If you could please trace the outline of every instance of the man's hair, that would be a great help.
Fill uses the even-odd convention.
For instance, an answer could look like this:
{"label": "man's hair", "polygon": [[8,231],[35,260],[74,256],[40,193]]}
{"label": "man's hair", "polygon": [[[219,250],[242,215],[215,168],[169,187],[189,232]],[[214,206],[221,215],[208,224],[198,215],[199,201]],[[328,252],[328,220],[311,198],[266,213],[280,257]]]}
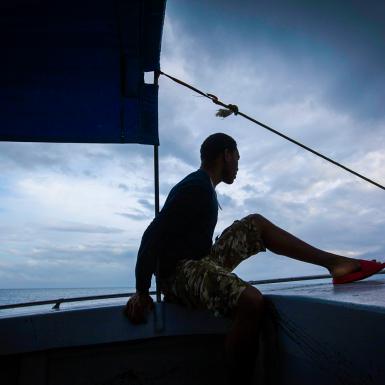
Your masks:
{"label": "man's hair", "polygon": [[235,140],[230,136],[223,133],[215,133],[206,138],[202,144],[200,150],[201,161],[204,163],[209,164],[216,160],[220,154],[224,152],[226,148],[227,149],[233,152],[237,149],[237,144]]}

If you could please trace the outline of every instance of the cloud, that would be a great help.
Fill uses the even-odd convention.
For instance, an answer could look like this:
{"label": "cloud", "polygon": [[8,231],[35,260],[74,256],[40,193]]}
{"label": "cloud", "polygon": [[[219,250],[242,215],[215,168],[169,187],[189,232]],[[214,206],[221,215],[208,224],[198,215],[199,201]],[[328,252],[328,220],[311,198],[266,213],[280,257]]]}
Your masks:
{"label": "cloud", "polygon": [[119,183],[118,188],[126,192],[128,192],[130,190],[128,186],[127,185],[123,183]]}
{"label": "cloud", "polygon": [[123,233],[124,230],[117,228],[101,226],[102,225],[94,225],[78,223],[79,224],[73,223],[75,224],[71,224],[52,226],[48,226],[44,228],[49,231],[68,232],[75,232],[95,234],[112,234]]}
{"label": "cloud", "polygon": [[87,287],[118,286],[115,280],[119,281],[121,286],[135,287],[134,274],[136,250],[126,243],[119,246],[109,245],[98,242],[86,244],[64,244],[60,246],[48,245],[36,247],[19,255],[14,255],[13,260],[1,259],[0,279],[3,287],[18,287],[18,283],[23,282],[26,287]]}
{"label": "cloud", "polygon": [[117,213],[115,214],[120,215],[127,218],[137,220],[142,220],[144,216],[142,215],[144,214],[138,214],[122,213]]}
{"label": "cloud", "polygon": [[139,199],[138,202],[147,212],[154,212],[154,203],[149,201],[150,200],[144,199]]}
{"label": "cloud", "polygon": [[192,67],[197,63],[193,73],[199,72],[208,73],[204,78],[209,85],[211,81],[208,68],[215,68],[216,76],[229,80],[222,74],[229,63],[234,62],[232,66],[233,73],[241,79],[242,73],[236,65],[238,61],[246,58],[252,63],[250,68],[258,68],[275,86],[276,97],[282,94],[286,96],[290,86],[290,94],[316,92],[329,109],[347,112],[360,119],[384,119],[384,112],[379,103],[384,99],[385,79],[383,65],[385,59],[384,24],[384,5],[375,0],[364,3],[352,2],[347,5],[330,0],[313,3],[302,1],[287,2],[283,0],[271,2],[250,0],[239,3],[223,2],[196,3],[174,2],[168,9],[169,19],[175,26],[179,33],[174,33],[180,40],[185,32],[189,47],[184,52],[184,60]]}

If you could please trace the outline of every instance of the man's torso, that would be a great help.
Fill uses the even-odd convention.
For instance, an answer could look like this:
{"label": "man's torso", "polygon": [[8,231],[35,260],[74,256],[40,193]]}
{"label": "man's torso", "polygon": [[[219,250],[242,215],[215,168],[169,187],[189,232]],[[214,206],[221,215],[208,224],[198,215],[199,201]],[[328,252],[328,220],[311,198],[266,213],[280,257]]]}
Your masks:
{"label": "man's torso", "polygon": [[[177,262],[182,259],[201,259],[211,251],[213,233],[217,222],[218,208],[217,197],[209,176],[205,171],[200,169],[187,176],[171,190],[159,215],[153,220],[144,233],[138,255],[138,260],[142,259],[143,263],[154,261],[154,256],[158,257],[160,262],[160,277],[166,277],[173,273]],[[154,273],[156,266],[152,266]]]}

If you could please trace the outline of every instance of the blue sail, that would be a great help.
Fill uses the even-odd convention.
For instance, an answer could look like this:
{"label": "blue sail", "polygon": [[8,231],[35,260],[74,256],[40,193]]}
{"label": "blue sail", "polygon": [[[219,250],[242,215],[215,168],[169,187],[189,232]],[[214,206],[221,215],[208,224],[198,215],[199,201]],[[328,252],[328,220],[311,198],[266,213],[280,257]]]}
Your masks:
{"label": "blue sail", "polygon": [[127,143],[158,144],[158,85],[144,83],[144,72],[156,71],[160,69],[159,59],[166,0],[103,0],[81,1],[77,0],[55,1],[23,0],[4,0],[0,6],[0,31],[2,39],[0,66],[0,141],[13,141],[87,143]]}

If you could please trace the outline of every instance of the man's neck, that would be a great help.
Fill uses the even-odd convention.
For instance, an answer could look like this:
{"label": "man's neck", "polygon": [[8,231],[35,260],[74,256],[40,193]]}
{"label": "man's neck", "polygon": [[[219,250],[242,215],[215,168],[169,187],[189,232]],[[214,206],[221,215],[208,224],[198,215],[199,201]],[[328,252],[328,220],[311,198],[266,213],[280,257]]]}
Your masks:
{"label": "man's neck", "polygon": [[200,169],[204,170],[209,176],[213,185],[213,186],[215,190],[216,185],[218,185],[221,181],[220,172],[217,170],[210,168],[204,167],[202,164],[200,168]]}

